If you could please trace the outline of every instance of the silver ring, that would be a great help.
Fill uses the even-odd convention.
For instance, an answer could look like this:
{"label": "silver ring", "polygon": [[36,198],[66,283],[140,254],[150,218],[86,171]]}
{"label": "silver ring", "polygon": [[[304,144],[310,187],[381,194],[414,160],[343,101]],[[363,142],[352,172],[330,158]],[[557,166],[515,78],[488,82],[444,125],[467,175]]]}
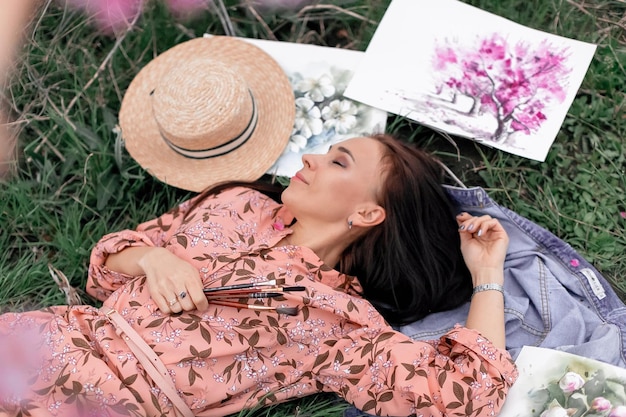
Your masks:
{"label": "silver ring", "polygon": [[182,299],[184,299],[187,295],[186,291],[181,291],[179,294],[179,298]]}
{"label": "silver ring", "polygon": [[175,298],[176,299],[173,299],[169,301],[168,302],[169,306],[172,306],[178,302],[179,301]]}

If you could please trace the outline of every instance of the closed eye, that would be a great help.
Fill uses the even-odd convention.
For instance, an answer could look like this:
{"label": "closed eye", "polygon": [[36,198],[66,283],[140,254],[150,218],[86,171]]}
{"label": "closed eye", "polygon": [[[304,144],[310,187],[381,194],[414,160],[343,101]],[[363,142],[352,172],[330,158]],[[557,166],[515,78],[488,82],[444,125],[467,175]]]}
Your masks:
{"label": "closed eye", "polygon": [[343,163],[337,160],[333,160],[332,163],[344,168],[345,168],[346,165]]}

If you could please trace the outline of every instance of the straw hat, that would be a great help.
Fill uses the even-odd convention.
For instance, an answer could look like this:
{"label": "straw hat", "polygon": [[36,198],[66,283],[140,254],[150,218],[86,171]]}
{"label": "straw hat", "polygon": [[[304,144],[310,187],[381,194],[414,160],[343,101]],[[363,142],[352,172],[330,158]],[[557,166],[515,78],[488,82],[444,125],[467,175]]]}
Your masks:
{"label": "straw hat", "polygon": [[128,152],[144,168],[163,182],[186,190],[199,191],[218,182],[229,180],[255,180],[262,176],[281,154],[287,144],[294,123],[295,113],[294,95],[288,77],[273,58],[259,48],[245,41],[228,37],[217,36],[190,40],[171,48],[148,63],[132,81],[124,97],[119,114],[121,131]]}

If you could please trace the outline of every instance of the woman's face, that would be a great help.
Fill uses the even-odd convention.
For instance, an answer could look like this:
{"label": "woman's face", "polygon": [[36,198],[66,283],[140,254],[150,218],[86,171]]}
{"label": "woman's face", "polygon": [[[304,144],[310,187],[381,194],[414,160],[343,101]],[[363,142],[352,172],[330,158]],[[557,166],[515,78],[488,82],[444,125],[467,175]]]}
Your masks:
{"label": "woman's face", "polygon": [[346,224],[356,212],[372,205],[378,206],[377,197],[382,185],[381,161],[383,154],[383,145],[373,138],[361,137],[344,141],[332,146],[327,154],[317,155],[308,154],[303,156],[304,167],[292,178],[289,187],[283,192],[282,199],[285,205],[300,222],[307,217],[328,222],[342,222]]}

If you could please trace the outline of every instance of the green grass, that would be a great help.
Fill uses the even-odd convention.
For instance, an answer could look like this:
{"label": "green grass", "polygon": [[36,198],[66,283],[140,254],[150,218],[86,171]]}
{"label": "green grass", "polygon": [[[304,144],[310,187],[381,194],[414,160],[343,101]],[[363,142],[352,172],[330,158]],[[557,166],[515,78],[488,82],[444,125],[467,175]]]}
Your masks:
{"label": "green grass", "polygon": [[[65,302],[49,273],[48,263],[65,273],[75,288],[84,287],[90,247],[107,232],[131,227],[162,212],[191,194],[156,182],[127,155],[114,131],[121,99],[134,74],[156,54],[176,44],[207,32],[224,35],[227,26],[232,26],[236,35],[316,44],[365,50],[389,1],[373,0],[348,0],[323,3],[306,11],[259,16],[230,0],[225,5],[229,17],[220,19],[212,12],[186,22],[175,21],[160,3],[152,1],[135,28],[114,38],[98,34],[83,16],[60,8],[52,1],[35,16],[19,67],[7,91],[3,93],[20,130],[19,157],[13,176],[0,183],[0,311],[28,309]],[[626,136],[626,30],[623,18],[626,12],[624,0],[507,0],[472,0],[472,4],[528,26],[599,45],[595,57],[545,164],[493,150],[456,137],[453,143],[427,128],[391,115],[388,130],[402,134],[439,155],[467,185],[483,185],[497,201],[540,224],[566,240],[605,274],[622,296],[626,291],[626,221],[619,213],[626,210],[626,162],[623,149]],[[318,401],[304,401],[256,411],[253,415],[341,415],[338,406]],[[398,53],[410,53],[410,45],[398,45]],[[82,293],[86,303],[94,302]]]}

